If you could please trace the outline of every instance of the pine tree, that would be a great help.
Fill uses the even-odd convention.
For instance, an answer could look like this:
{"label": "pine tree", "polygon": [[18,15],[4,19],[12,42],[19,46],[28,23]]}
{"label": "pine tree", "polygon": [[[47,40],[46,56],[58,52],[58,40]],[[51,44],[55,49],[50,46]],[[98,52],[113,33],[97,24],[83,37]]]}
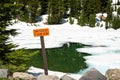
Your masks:
{"label": "pine tree", "polygon": [[85,19],[85,14],[83,10],[79,18],[78,19],[78,24],[82,26],[85,26],[86,21],[85,23],[86,19],[85,21],[86,17]]}
{"label": "pine tree", "polygon": [[64,5],[64,1],[66,0],[50,0],[48,4],[48,24],[60,24],[64,13],[65,13],[66,9]]}
{"label": "pine tree", "polygon": [[76,11],[75,18],[79,18],[77,17],[80,16],[81,8],[82,10],[81,4],[81,0],[76,0]]}
{"label": "pine tree", "polygon": [[112,12],[111,1],[109,0],[107,2],[106,11],[107,15],[108,14],[106,21],[106,28],[107,28],[111,27],[110,22],[111,24],[112,18]]}
{"label": "pine tree", "polygon": [[64,10],[63,13],[63,18],[68,18],[69,16],[69,12],[68,14],[69,8],[69,0],[64,0],[62,5],[64,9],[62,10]]}
{"label": "pine tree", "polygon": [[101,0],[95,0],[94,4],[92,5],[94,5],[95,13],[100,13],[101,6],[100,3],[101,5]]}
{"label": "pine tree", "polygon": [[101,2],[100,0],[83,0],[83,3],[82,1],[83,8],[82,8],[84,13],[85,19],[85,23],[88,24],[89,24],[90,20],[90,17],[92,13],[93,15],[100,12],[100,8]]}
{"label": "pine tree", "polygon": [[115,6],[114,10],[117,11],[117,4],[115,2]]}
{"label": "pine tree", "polygon": [[118,16],[116,17],[114,17],[112,21],[112,28],[117,29],[119,29],[120,27],[120,22],[119,24],[120,20],[120,17]]}
{"label": "pine tree", "polygon": [[26,6],[29,16],[29,22],[33,23],[36,22],[37,22],[36,19],[41,13],[41,5],[39,1],[40,0],[30,0],[27,2],[27,6]]}
{"label": "pine tree", "polygon": [[112,18],[112,11],[111,4],[110,0],[108,0],[107,2],[106,11],[107,15],[108,13],[108,19],[111,20]]}
{"label": "pine tree", "polygon": [[88,18],[90,15],[90,14],[94,14],[100,12],[100,4],[101,4],[100,0],[83,0],[83,5],[82,3],[83,7],[84,8],[82,8]]}
{"label": "pine tree", "polygon": [[12,47],[13,48],[16,46],[13,44],[8,40],[10,35],[13,36],[16,34],[15,30],[13,29],[7,29],[7,26],[13,23],[10,22],[11,18],[12,20],[12,14],[11,14],[13,7],[14,6],[16,6],[14,4],[10,4],[9,1],[10,0],[3,0],[5,1],[0,1],[0,60],[4,61],[5,63],[6,58],[6,54],[12,51]]}
{"label": "pine tree", "polygon": [[118,15],[120,15],[120,6],[117,10]]}
{"label": "pine tree", "polygon": [[69,17],[69,22],[70,24],[74,24],[74,19],[71,17]]}
{"label": "pine tree", "polygon": [[70,12],[70,16],[74,17],[75,15],[76,8],[75,7],[76,0],[69,0],[69,4]]}
{"label": "pine tree", "polygon": [[81,9],[81,0],[69,0],[68,4],[69,3],[70,12],[70,16],[78,18],[77,17],[79,16]]}
{"label": "pine tree", "polygon": [[94,14],[90,14],[89,21],[89,26],[91,27],[95,27],[95,15]]}
{"label": "pine tree", "polygon": [[41,4],[41,15],[42,15],[47,13],[48,3],[49,0],[39,0]]}
{"label": "pine tree", "polygon": [[108,0],[101,0],[101,11],[102,13],[106,12],[106,8],[107,6]]}
{"label": "pine tree", "polygon": [[38,21],[38,17],[42,14],[44,14],[42,10],[46,11],[44,10],[46,10],[45,6],[42,6],[46,4],[46,2],[45,4],[43,0],[11,0],[12,3],[18,4],[22,4],[22,7],[18,9],[20,10],[16,10],[18,11],[17,16],[16,18],[22,21],[33,23]]}

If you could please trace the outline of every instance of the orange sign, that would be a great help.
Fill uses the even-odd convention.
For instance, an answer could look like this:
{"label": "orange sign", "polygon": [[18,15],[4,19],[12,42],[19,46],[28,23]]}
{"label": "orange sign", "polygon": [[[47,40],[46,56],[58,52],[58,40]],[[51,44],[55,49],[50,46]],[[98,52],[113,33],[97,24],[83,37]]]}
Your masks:
{"label": "orange sign", "polygon": [[34,29],[33,31],[34,37],[43,36],[48,36],[49,34],[49,28],[43,28],[39,29]]}

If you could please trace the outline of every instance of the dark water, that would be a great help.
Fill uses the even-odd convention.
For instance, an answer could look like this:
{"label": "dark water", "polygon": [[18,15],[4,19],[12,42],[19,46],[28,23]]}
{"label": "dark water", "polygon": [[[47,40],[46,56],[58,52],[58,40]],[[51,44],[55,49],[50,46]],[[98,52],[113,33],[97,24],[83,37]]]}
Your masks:
{"label": "dark water", "polygon": [[[58,71],[64,72],[75,73],[79,72],[79,71],[87,68],[88,67],[86,63],[85,64],[85,59],[83,57],[88,55],[90,54],[84,53],[80,53],[76,51],[77,48],[81,48],[85,46],[89,46],[90,45],[86,45],[78,43],[67,43],[62,46],[63,47],[58,48],[46,49],[46,54],[47,58],[48,68],[49,70]],[[32,64],[33,66],[42,68],[43,66],[41,54],[41,49],[40,51],[37,55],[33,56],[32,61],[34,62],[31,62],[31,66]]]}

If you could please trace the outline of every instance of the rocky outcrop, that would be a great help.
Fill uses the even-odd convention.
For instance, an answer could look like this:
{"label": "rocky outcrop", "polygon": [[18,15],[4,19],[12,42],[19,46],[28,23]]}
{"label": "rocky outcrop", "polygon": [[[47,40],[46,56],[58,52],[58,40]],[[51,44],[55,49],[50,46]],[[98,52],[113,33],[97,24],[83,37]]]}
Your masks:
{"label": "rocky outcrop", "polygon": [[39,75],[37,79],[38,80],[60,80],[59,77],[58,77],[54,75]]}
{"label": "rocky outcrop", "polygon": [[84,74],[83,75],[79,80],[107,80],[105,76],[100,73],[99,71],[94,68],[92,68],[89,70]]}
{"label": "rocky outcrop", "polygon": [[60,80],[76,80],[74,79],[69,76],[65,75],[63,76],[62,76]]}
{"label": "rocky outcrop", "polygon": [[105,76],[107,77],[107,80],[120,80],[120,69],[108,69],[106,72]]}
{"label": "rocky outcrop", "polygon": [[20,79],[31,80],[35,80],[37,79],[33,76],[29,74],[21,72],[17,72],[13,73],[13,79]]}
{"label": "rocky outcrop", "polygon": [[8,74],[8,69],[0,69],[0,77],[5,78],[7,78],[9,73]]}
{"label": "rocky outcrop", "polygon": [[[87,72],[82,75],[78,75],[74,74],[76,75],[70,74],[61,74],[57,73],[59,74],[51,72],[50,71],[50,75],[46,75],[40,74],[36,76],[37,75],[26,73],[21,72],[17,72],[13,73],[13,74],[12,78],[10,75],[10,80],[16,79],[17,80],[21,79],[26,80],[120,80],[120,69],[108,69],[106,72],[105,76],[99,72],[99,71],[94,68],[92,68],[87,71]],[[0,77],[3,78],[8,78],[8,69],[0,69]],[[41,69],[39,72],[41,73]]]}

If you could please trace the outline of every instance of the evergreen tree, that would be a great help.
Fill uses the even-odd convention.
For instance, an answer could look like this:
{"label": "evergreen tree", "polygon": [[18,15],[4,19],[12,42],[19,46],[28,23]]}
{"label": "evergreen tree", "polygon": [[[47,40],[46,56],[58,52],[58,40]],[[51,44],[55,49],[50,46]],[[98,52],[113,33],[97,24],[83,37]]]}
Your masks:
{"label": "evergreen tree", "polygon": [[41,13],[41,5],[39,1],[40,0],[29,0],[27,3],[26,8],[28,12],[29,16],[28,14],[29,18],[29,22],[34,23],[32,22],[37,22],[36,19]]}
{"label": "evergreen tree", "polygon": [[105,28],[108,29],[110,27],[108,19],[106,19],[106,23],[105,26],[106,24]]}
{"label": "evergreen tree", "polygon": [[118,15],[120,15],[120,6],[117,10]]}
{"label": "evergreen tree", "polygon": [[75,15],[76,10],[75,6],[76,0],[69,0],[69,4],[70,12],[70,16],[74,17]]}
{"label": "evergreen tree", "polygon": [[81,8],[82,10],[81,4],[81,0],[76,0],[76,12],[75,17],[78,18],[76,17],[80,16]]}
{"label": "evergreen tree", "polygon": [[[22,21],[33,23],[38,21],[38,17],[42,14],[43,14],[43,11],[42,10],[46,11],[44,10],[47,8],[44,8],[45,7],[41,5],[45,5],[44,1],[42,0],[11,0],[12,3],[18,4],[22,4],[22,7],[18,9],[20,10],[16,10],[18,11],[17,16],[18,19]],[[44,9],[42,9],[43,7]]]}
{"label": "evergreen tree", "polygon": [[89,21],[89,26],[91,27],[95,27],[95,15],[94,14],[90,14]]}
{"label": "evergreen tree", "polygon": [[106,28],[109,28],[110,27],[110,23],[112,20],[112,12],[111,1],[109,0],[107,2],[106,11],[107,15],[108,14],[106,21]]}
{"label": "evergreen tree", "polygon": [[117,4],[115,2],[115,6],[114,10],[117,11]]}
{"label": "evergreen tree", "polygon": [[74,19],[71,17],[69,17],[69,22],[70,24],[74,24]]}
{"label": "evergreen tree", "polygon": [[68,18],[69,16],[69,8],[70,10],[69,5],[69,0],[64,0],[62,6],[63,4],[64,9],[63,14],[63,18]]}
{"label": "evergreen tree", "polygon": [[101,0],[101,11],[102,13],[106,12],[106,8],[107,6],[108,0]]}
{"label": "evergreen tree", "polygon": [[119,29],[120,27],[120,17],[118,16],[116,17],[114,17],[112,21],[112,28],[117,29]]}
{"label": "evergreen tree", "polygon": [[48,13],[47,12],[48,4],[48,0],[39,0],[41,4],[41,15]]}
{"label": "evergreen tree", "polygon": [[17,50],[7,54],[6,56],[8,60],[6,63],[7,63],[7,69],[8,67],[11,73],[12,73],[16,71],[24,71],[28,69],[28,68],[26,64],[29,63],[30,58],[32,55],[28,53],[28,51],[24,49],[19,49],[21,50]]}
{"label": "evergreen tree", "polygon": [[93,2],[94,8],[94,13],[99,13],[100,12],[101,4],[100,6],[101,2],[100,0],[94,0],[94,4]]}
{"label": "evergreen tree", "polygon": [[66,0],[50,0],[48,4],[48,24],[60,24],[64,13],[65,13],[66,9],[64,5],[64,1]]}
{"label": "evergreen tree", "polygon": [[100,0],[83,0],[83,8],[82,8],[88,18],[90,15],[90,14],[94,14],[100,12],[100,4],[101,4]]}
{"label": "evergreen tree", "polygon": [[78,19],[78,24],[82,26],[85,26],[85,21],[86,17],[85,19],[85,14],[83,10],[79,18]]}
{"label": "evergreen tree", "polygon": [[108,0],[107,3],[107,5],[105,9],[106,9],[106,13],[108,14],[108,17],[111,17],[112,13],[111,3],[110,0]]}
{"label": "evergreen tree", "polygon": [[10,35],[14,36],[16,33],[14,29],[7,29],[7,26],[11,24],[10,20],[12,19],[12,14],[11,13],[13,8],[14,10],[13,5],[15,8],[15,5],[10,3],[9,4],[9,0],[3,0],[5,1],[0,1],[0,60],[4,61],[5,63],[6,59],[6,54],[12,51],[12,47],[13,48],[16,46],[13,44],[8,40]]}
{"label": "evergreen tree", "polygon": [[14,10],[16,10],[16,14],[15,18],[16,18],[22,21],[28,22],[29,17],[28,16],[28,12],[26,8],[27,2],[29,0],[10,0],[11,3],[16,5],[21,4],[23,5],[18,9],[18,8]]}
{"label": "evergreen tree", "polygon": [[81,8],[81,0],[69,0],[68,4],[69,3],[70,12],[70,16],[78,18],[76,17],[79,16]]}
{"label": "evergreen tree", "polygon": [[[83,5],[83,9],[82,7],[84,14],[85,18],[84,16],[85,20],[85,23],[88,24],[89,24],[90,20],[90,17],[93,13],[93,15],[100,12],[100,8],[101,2],[100,0],[83,0],[82,5]],[[94,22],[93,21],[93,23],[94,23]]]}

